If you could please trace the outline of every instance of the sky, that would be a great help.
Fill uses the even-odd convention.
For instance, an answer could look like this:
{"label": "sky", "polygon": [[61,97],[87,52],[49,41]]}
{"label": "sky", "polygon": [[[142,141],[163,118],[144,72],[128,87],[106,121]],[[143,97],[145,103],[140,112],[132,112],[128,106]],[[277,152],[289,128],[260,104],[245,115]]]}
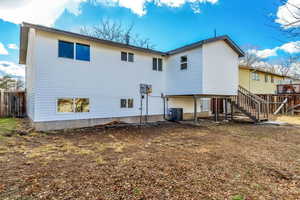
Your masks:
{"label": "sky", "polygon": [[[25,71],[25,66],[18,64],[19,56],[19,31],[21,22],[26,22],[43,25],[74,32],[78,32],[82,26],[91,27],[98,24],[104,18],[128,24],[135,23],[134,31],[144,38],[149,38],[154,45],[156,50],[167,51],[203,39],[214,37],[214,29],[218,35],[228,35],[242,48],[253,48],[251,52],[266,60],[275,62],[283,56],[287,54],[296,54],[300,53],[299,47],[300,41],[289,39],[277,30],[292,18],[286,7],[292,4],[300,6],[300,0],[288,0],[288,4],[284,5],[280,4],[280,0],[246,0],[0,0],[0,77],[7,74],[16,77],[24,77]],[[293,26],[300,26],[300,24],[293,24]]]}

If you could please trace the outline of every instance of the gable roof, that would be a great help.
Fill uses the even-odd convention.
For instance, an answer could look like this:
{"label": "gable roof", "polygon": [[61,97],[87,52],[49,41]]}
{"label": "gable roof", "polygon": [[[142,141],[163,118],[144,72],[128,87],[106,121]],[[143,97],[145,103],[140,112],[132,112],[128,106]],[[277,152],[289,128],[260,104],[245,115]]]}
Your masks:
{"label": "gable roof", "polygon": [[244,55],[244,53],[242,49],[232,40],[231,40],[229,36],[225,35],[221,36],[220,36],[203,40],[187,45],[173,50],[167,52],[168,55],[171,55],[179,53],[196,48],[203,45],[204,44],[210,43],[218,41],[222,41],[222,40],[226,42],[239,56],[239,57],[243,57]]}
{"label": "gable roof", "polygon": [[244,57],[244,52],[231,40],[229,36],[226,35],[199,41],[179,48],[166,52],[159,51],[151,49],[139,47],[132,45],[128,45],[123,43],[107,40],[101,39],[94,37],[80,34],[48,27],[45,26],[32,24],[23,22],[21,26],[20,35],[20,39],[19,62],[21,64],[26,64],[27,51],[28,45],[28,33],[30,28],[31,28],[51,33],[61,34],[86,40],[116,47],[124,48],[138,51],[146,53],[156,54],[162,56],[174,55],[174,54],[182,52],[196,48],[208,43],[224,40],[240,57]]}

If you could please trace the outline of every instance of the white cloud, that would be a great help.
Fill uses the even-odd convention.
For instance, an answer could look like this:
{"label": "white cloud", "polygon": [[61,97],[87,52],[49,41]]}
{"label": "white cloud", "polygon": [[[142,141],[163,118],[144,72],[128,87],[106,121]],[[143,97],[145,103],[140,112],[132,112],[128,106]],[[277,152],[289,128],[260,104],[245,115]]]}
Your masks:
{"label": "white cloud", "polygon": [[16,64],[12,62],[4,61],[0,61],[0,74],[5,75],[9,75],[13,77],[24,77],[25,75],[25,66],[23,65]]}
{"label": "white cloud", "polygon": [[70,12],[76,15],[80,14],[80,9],[79,7],[81,2],[85,2],[88,0],[1,0],[0,9],[0,19],[17,24],[19,24],[24,21],[33,23],[37,24],[41,24],[49,26],[53,25],[56,20],[64,11],[66,8]]}
{"label": "white cloud", "polygon": [[288,53],[292,54],[296,53],[300,53],[300,41],[295,41],[297,42],[290,42],[285,44],[280,47],[280,49]]}
{"label": "white cloud", "polygon": [[95,0],[95,1],[106,4],[106,5],[115,6],[119,6],[123,7],[128,8],[134,13],[140,16],[144,16],[147,12],[146,7],[146,3],[153,3],[157,6],[165,6],[177,8],[182,6],[187,3],[192,5],[191,6],[192,10],[196,13],[200,12],[199,4],[204,3],[209,3],[214,4],[218,2],[220,0],[133,0]]}
{"label": "white cloud", "polygon": [[0,55],[8,55],[8,52],[2,43],[0,41]]}
{"label": "white cloud", "polygon": [[300,18],[300,8],[299,10],[300,5],[300,1],[298,0],[288,0],[285,4],[279,7],[277,13],[277,18],[275,21],[281,25],[286,28],[295,27],[299,27],[300,25],[299,16]]}
{"label": "white cloud", "polygon": [[137,15],[142,16],[147,13],[146,4],[148,3],[152,3],[158,6],[179,7],[187,3],[190,4],[195,13],[199,13],[200,11],[199,4],[204,3],[209,3],[214,4],[218,2],[218,0],[1,0],[0,9],[0,19],[17,24],[24,22],[22,21],[49,26],[53,25],[63,12],[66,10],[75,15],[79,15],[81,13],[80,4],[86,2],[91,2],[95,4],[99,4],[111,6],[118,6],[127,8]]}
{"label": "white cloud", "polygon": [[263,59],[275,56],[277,56],[277,52],[281,50],[282,51],[286,53],[294,54],[296,53],[300,53],[300,41],[294,41],[296,42],[291,42],[281,45],[283,46],[276,47],[272,49],[257,50],[255,49],[248,50],[248,52],[254,54]]}
{"label": "white cloud", "polygon": [[254,50],[256,49],[249,50],[249,53],[255,54],[257,56],[263,59],[266,58],[274,56],[277,56],[277,48],[273,49],[269,49],[261,50]]}
{"label": "white cloud", "polygon": [[10,49],[17,50],[19,49],[17,45],[15,44],[8,44],[8,46],[6,46]]}

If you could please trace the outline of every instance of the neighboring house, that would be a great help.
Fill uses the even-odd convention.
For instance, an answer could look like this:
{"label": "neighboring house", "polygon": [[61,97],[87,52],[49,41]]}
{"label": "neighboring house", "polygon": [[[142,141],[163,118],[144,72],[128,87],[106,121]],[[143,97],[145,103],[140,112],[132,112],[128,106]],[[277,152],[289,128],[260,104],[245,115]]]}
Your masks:
{"label": "neighboring house", "polygon": [[244,66],[239,66],[239,84],[244,88],[255,94],[276,94],[278,84],[292,83],[293,82],[293,78],[275,73],[269,72],[262,69],[255,68]]}
{"label": "neighboring house", "polygon": [[[198,113],[210,111],[210,98],[216,96],[228,97],[237,94],[238,86],[238,67],[239,57],[243,56],[243,51],[227,36],[222,36],[201,41],[167,52],[162,52],[123,44],[64,31],[33,24],[23,23],[21,27],[20,56],[20,63],[26,65],[27,115],[38,130],[44,130],[81,127],[107,123],[112,121],[139,122],[141,114],[144,116],[148,114],[148,121],[162,121],[169,108],[183,108],[184,114],[192,114],[196,108]],[[140,94],[141,84],[151,85],[151,92],[148,97]]]}

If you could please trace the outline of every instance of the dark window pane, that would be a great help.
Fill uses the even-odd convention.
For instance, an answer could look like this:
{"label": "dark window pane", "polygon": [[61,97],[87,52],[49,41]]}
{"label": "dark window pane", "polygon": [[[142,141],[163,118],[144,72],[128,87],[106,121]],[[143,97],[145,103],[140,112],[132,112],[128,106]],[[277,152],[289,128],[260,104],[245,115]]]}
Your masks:
{"label": "dark window pane", "polygon": [[127,61],[127,53],[125,52],[121,52],[121,60],[123,61]]}
{"label": "dark window pane", "polygon": [[162,71],[162,67],[163,63],[162,65],[162,59],[159,58],[158,61],[158,71]]}
{"label": "dark window pane", "polygon": [[187,63],[182,63],[181,66],[181,70],[186,70],[187,68]]}
{"label": "dark window pane", "polygon": [[125,99],[121,99],[120,104],[121,109],[122,108],[126,108],[127,106],[127,100]]}
{"label": "dark window pane", "polygon": [[128,61],[130,62],[134,62],[134,54],[132,53],[128,53]]}
{"label": "dark window pane", "polygon": [[182,56],[181,58],[181,62],[187,62],[187,56]]}
{"label": "dark window pane", "polygon": [[157,71],[157,58],[153,58],[153,70]]}
{"label": "dark window pane", "polygon": [[91,111],[89,109],[89,99],[87,98],[77,98],[79,99],[75,99],[75,112],[87,112]]}
{"label": "dark window pane", "polygon": [[133,108],[134,102],[133,104],[133,99],[128,99],[128,108]]}
{"label": "dark window pane", "polygon": [[74,43],[63,41],[59,41],[58,50],[58,56],[61,57],[65,58],[69,58],[73,59],[74,57]]}
{"label": "dark window pane", "polygon": [[77,42],[76,47],[76,58],[77,60],[90,61],[90,47],[89,45],[79,44]]}

